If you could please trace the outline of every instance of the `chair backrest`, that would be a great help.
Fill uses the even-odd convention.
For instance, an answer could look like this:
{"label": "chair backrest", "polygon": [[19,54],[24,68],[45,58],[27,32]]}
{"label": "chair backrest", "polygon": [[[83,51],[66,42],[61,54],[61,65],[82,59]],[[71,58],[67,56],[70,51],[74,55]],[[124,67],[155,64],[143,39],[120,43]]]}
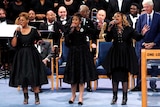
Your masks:
{"label": "chair backrest", "polygon": [[99,64],[103,64],[101,63],[103,62],[105,58],[108,53],[108,52],[112,45],[112,42],[107,42],[103,39],[98,39],[97,42],[97,47],[96,58],[97,56],[99,60]]}
{"label": "chair backrest", "polygon": [[63,62],[66,62],[67,60],[69,49],[65,44],[64,39],[61,39],[60,42],[60,50],[61,56],[63,60]]}
{"label": "chair backrest", "polygon": [[53,40],[51,39],[47,39],[43,38],[44,41],[50,42],[51,46],[53,46]]}
{"label": "chair backrest", "polygon": [[[60,49],[61,57],[63,60],[63,62],[66,62],[67,60],[69,49],[65,44],[64,39],[65,38],[61,38],[60,41]],[[91,48],[91,43],[93,42],[89,41],[88,43],[90,50]]]}

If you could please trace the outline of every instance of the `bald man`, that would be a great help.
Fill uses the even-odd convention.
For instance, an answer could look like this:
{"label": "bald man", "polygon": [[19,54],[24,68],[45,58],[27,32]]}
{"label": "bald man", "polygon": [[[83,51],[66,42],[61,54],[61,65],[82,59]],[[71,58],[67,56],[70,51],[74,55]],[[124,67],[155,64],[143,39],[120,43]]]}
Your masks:
{"label": "bald man", "polygon": [[71,16],[69,16],[67,11],[65,7],[64,6],[60,6],[58,9],[57,22],[58,20],[59,24],[60,22],[63,28],[65,33],[67,27],[71,24]]}
{"label": "bald man", "polygon": [[[100,32],[102,27],[104,27],[105,23],[108,24],[109,22],[109,21],[106,17],[106,11],[102,9],[100,10],[98,10],[96,17],[96,22],[95,20],[94,25],[96,29],[96,39],[100,38],[99,37]],[[104,34],[106,31],[106,29],[104,29]]]}

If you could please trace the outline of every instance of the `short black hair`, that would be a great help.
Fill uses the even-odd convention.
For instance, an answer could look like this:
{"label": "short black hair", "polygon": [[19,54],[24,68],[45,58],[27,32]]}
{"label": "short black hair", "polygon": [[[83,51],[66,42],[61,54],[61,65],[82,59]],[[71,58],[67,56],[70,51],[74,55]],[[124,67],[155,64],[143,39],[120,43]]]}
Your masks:
{"label": "short black hair", "polygon": [[74,16],[78,17],[81,22],[82,19],[82,15],[78,12],[76,12],[73,16],[74,18]]}
{"label": "short black hair", "polygon": [[140,5],[137,3],[132,3],[131,6],[133,5],[137,7],[137,9],[140,9]]}

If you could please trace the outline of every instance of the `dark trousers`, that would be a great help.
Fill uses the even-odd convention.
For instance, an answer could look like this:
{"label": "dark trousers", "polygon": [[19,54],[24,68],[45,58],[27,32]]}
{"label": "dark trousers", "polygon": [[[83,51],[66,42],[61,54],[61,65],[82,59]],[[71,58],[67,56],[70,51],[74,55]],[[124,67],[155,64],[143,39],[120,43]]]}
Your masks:
{"label": "dark trousers", "polygon": [[[158,65],[151,65],[151,69],[147,69],[147,74],[150,75],[152,76],[150,77],[157,77],[158,74],[160,74],[160,70],[158,69]],[[138,68],[140,69],[137,77],[137,81],[136,84],[137,82],[137,87],[141,87],[141,67]],[[150,79],[150,87],[155,89],[156,87],[156,79],[152,79],[151,81]]]}

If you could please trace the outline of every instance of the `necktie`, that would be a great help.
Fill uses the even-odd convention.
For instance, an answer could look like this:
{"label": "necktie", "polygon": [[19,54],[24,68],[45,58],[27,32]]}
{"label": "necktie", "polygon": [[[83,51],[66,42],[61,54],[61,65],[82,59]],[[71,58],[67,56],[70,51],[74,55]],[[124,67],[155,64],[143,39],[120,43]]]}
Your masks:
{"label": "necktie", "polygon": [[151,15],[149,15],[148,22],[149,26],[151,26]]}

